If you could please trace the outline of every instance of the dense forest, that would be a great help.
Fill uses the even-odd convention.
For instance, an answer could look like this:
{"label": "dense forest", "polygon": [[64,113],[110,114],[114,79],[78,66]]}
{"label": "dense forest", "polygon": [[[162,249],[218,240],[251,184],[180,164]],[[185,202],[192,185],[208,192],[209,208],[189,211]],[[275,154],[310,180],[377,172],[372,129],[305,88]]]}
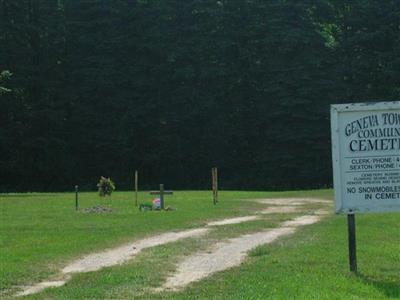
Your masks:
{"label": "dense forest", "polygon": [[329,106],[334,103],[400,100],[400,0],[303,0],[0,0],[0,192],[21,191],[54,191],[71,190],[76,183],[85,189],[94,189],[101,175],[114,178],[118,189],[132,188],[134,169],[139,170],[141,188],[153,188],[163,182],[168,188],[191,189],[210,188],[211,166],[219,167],[221,189],[262,189],[266,190],[331,187],[331,164]]}

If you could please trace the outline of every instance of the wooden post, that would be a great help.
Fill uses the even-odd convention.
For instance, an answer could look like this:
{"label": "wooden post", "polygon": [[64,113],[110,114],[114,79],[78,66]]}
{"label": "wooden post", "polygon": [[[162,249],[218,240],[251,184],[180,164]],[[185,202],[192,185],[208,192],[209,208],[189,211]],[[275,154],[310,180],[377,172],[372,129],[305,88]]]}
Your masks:
{"label": "wooden post", "polygon": [[356,247],[356,233],[355,214],[353,213],[347,215],[348,227],[348,236],[349,256],[349,261],[350,271],[355,273],[357,272],[357,268]]}
{"label": "wooden post", "polygon": [[215,191],[214,186],[214,169],[213,166],[211,170],[212,180],[212,193],[213,203],[215,206],[215,196],[214,189]]}
{"label": "wooden post", "polygon": [[165,209],[164,208],[164,185],[162,184],[160,184],[160,202],[161,210]]}
{"label": "wooden post", "polygon": [[216,203],[218,203],[218,169],[219,168],[215,167],[215,187],[216,199]]}
{"label": "wooden post", "polygon": [[213,201],[214,206],[216,203],[216,176],[215,167],[213,167],[211,171],[212,175],[212,185]]}
{"label": "wooden post", "polygon": [[78,192],[78,185],[75,185],[75,210],[78,211],[79,207]]}
{"label": "wooden post", "polygon": [[135,205],[137,208],[138,204],[138,172],[136,169],[135,174],[134,182],[135,186]]}

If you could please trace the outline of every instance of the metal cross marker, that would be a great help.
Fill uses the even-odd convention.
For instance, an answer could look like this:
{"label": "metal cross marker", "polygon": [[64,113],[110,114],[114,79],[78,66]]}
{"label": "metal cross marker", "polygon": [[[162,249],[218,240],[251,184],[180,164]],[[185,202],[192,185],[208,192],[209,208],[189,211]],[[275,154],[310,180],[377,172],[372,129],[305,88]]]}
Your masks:
{"label": "metal cross marker", "polygon": [[160,190],[158,191],[150,191],[150,194],[153,195],[160,195],[160,203],[161,209],[164,209],[164,195],[172,195],[173,193],[173,191],[165,191],[164,189],[164,185],[162,184],[160,184]]}

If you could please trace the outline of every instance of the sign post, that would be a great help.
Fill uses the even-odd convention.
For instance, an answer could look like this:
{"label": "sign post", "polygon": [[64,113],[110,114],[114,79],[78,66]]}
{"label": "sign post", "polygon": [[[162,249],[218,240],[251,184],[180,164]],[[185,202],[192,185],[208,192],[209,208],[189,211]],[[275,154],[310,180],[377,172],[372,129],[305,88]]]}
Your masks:
{"label": "sign post", "polygon": [[356,230],[355,213],[400,211],[400,101],[393,102],[366,103],[331,105],[331,112],[332,154],[336,213],[347,214],[348,226],[349,257],[350,271],[357,272],[356,247]]}
{"label": "sign post", "polygon": [[347,215],[348,229],[348,237],[349,255],[349,259],[350,271],[353,272],[357,272],[357,268],[356,247],[356,235],[355,218],[355,214],[349,214]]}

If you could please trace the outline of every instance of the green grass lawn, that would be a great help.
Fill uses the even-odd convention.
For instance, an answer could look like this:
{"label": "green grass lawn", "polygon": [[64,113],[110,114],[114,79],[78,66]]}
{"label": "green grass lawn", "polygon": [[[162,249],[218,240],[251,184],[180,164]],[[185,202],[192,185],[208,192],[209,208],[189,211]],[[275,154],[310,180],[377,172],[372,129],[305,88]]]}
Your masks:
{"label": "green grass lawn", "polygon": [[[63,287],[46,290],[39,294],[25,297],[31,299],[130,299],[134,298],[209,299],[263,299],[267,298],[330,299],[400,298],[400,232],[399,225],[400,213],[363,215],[357,216],[359,275],[352,275],[348,272],[347,257],[347,236],[345,216],[328,216],[321,223],[303,228],[293,235],[282,239],[273,244],[260,247],[252,251],[248,260],[240,266],[214,275],[207,279],[193,284],[182,292],[158,294],[149,292],[149,287],[157,287],[175,267],[181,257],[207,247],[217,240],[276,226],[283,220],[291,216],[276,215],[266,216],[261,220],[218,228],[202,239],[189,239],[145,250],[127,264],[103,269],[99,271],[76,275]],[[85,254],[165,231],[202,226],[206,221],[250,214],[265,205],[247,199],[273,197],[315,197],[332,198],[332,192],[328,190],[275,193],[259,192],[220,192],[220,204],[213,206],[211,192],[177,192],[172,196],[166,196],[166,204],[177,209],[170,212],[139,212],[134,206],[134,196],[132,192],[118,192],[113,194],[112,199],[100,200],[96,193],[80,193],[81,211],[74,212],[74,193],[0,195],[1,220],[0,225],[0,282],[3,296],[12,292],[14,287],[56,277],[60,269],[73,259]],[[113,213],[87,214],[81,210],[95,205],[112,206]],[[152,196],[142,192],[139,197],[140,201],[151,200]]]}

